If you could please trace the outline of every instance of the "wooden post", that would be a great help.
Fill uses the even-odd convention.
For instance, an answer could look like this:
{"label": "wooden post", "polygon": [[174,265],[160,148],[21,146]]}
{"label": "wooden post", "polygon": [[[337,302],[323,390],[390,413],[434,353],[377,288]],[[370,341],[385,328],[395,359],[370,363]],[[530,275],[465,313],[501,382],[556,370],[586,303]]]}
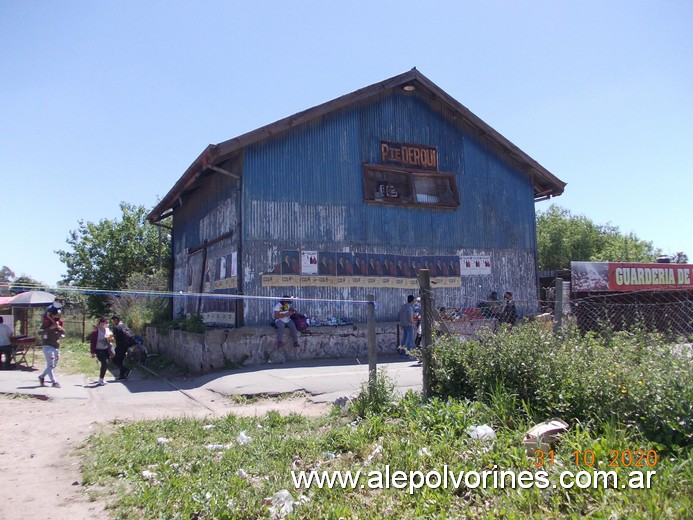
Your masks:
{"label": "wooden post", "polygon": [[554,332],[558,332],[562,326],[563,304],[564,293],[563,292],[563,279],[559,278],[556,278],[555,283],[555,296],[554,319]]}
{"label": "wooden post", "polygon": [[377,378],[377,352],[376,339],[375,320],[374,295],[368,293],[367,298],[368,302],[367,307],[367,340],[368,352],[369,374],[369,393],[371,397],[373,397]]}
{"label": "wooden post", "polygon": [[422,389],[422,396],[424,400],[428,400],[431,395],[431,353],[430,349],[432,341],[433,322],[433,300],[431,290],[430,275],[430,271],[422,268],[419,272],[419,282],[421,294],[422,339],[421,343],[422,369],[423,382]]}
{"label": "wooden post", "polygon": [[82,343],[86,343],[86,307],[84,303],[81,304],[82,314]]}

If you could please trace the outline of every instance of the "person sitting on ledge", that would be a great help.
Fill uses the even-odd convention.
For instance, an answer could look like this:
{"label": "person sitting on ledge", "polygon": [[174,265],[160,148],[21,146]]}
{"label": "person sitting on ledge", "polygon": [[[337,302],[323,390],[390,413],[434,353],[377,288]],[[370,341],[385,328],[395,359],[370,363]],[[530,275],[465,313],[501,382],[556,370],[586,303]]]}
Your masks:
{"label": "person sitting on ledge", "polygon": [[288,328],[292,337],[294,347],[299,348],[298,332],[295,324],[291,317],[296,311],[291,305],[291,296],[284,295],[280,301],[275,305],[273,310],[274,324],[277,329],[277,334],[276,339],[278,348],[284,347],[283,338],[285,328]]}

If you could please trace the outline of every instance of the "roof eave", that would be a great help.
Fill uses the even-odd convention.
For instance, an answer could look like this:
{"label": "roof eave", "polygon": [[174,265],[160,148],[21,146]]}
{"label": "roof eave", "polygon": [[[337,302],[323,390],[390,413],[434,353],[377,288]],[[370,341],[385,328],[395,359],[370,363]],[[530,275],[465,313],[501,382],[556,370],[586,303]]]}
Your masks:
{"label": "roof eave", "polygon": [[489,141],[514,160],[530,177],[535,193],[535,200],[554,197],[562,194],[566,184],[551,173],[464,106],[441,89],[415,68],[407,72],[334,99],[215,145],[210,144],[190,166],[179,180],[148,216],[149,221],[155,223],[169,215],[165,212],[174,207],[177,201],[207,167],[218,164],[226,160],[239,150],[251,144],[283,133],[293,128],[358,101],[370,98],[388,90],[408,85],[421,86],[443,102],[451,110],[460,116],[467,126],[477,129],[476,138]]}

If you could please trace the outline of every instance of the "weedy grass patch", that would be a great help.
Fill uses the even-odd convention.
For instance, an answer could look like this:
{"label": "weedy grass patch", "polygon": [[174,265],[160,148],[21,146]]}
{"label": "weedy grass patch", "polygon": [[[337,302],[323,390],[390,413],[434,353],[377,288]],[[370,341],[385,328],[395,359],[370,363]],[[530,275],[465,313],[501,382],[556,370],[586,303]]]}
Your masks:
{"label": "weedy grass patch", "polygon": [[[90,345],[78,339],[67,337],[61,341],[60,356],[58,367],[58,371],[67,374],[97,374],[96,362],[91,358],[90,351]],[[39,358],[37,355],[37,365],[40,366],[45,364],[42,353]]]}
{"label": "weedy grass patch", "polygon": [[[519,395],[496,385],[484,401],[461,398],[434,398],[425,403],[415,392],[396,399],[386,374],[380,373],[372,396],[363,396],[369,387],[364,384],[354,406],[345,411],[335,407],[330,414],[316,419],[273,412],[254,418],[230,416],[216,420],[178,419],[114,424],[109,434],[94,434],[84,447],[84,484],[91,487],[94,494],[110,499],[109,513],[115,518],[247,519],[254,518],[565,518],[587,516],[598,518],[687,518],[693,513],[693,468],[690,462],[690,447],[656,445],[634,426],[612,421],[594,425],[575,421],[550,453],[528,455],[522,441],[536,414]],[[654,471],[650,490],[596,486],[560,486],[561,472],[576,473],[608,469],[625,485],[633,471]],[[657,450],[657,460],[638,468],[632,460],[614,462],[614,453],[640,450]],[[470,437],[470,428],[489,424],[496,434],[493,439],[481,440]],[[529,479],[545,471],[548,486],[521,486],[517,476],[523,474]],[[461,472],[485,478],[486,486],[475,478],[452,485]],[[302,470],[306,479],[314,470],[312,486],[302,485],[295,480]],[[399,470],[410,477],[399,481],[392,475]],[[436,477],[449,474],[447,485]],[[333,481],[316,482],[320,475]]]}
{"label": "weedy grass patch", "polygon": [[503,328],[497,333],[484,333],[478,341],[463,342],[449,336],[440,339],[433,348],[433,390],[439,396],[474,399],[487,403],[496,393],[512,395],[533,418],[559,417],[570,423],[577,421],[595,425],[617,422],[639,430],[649,441],[669,447],[693,447],[693,359],[660,335],[637,330],[610,333],[606,335],[582,334],[575,328],[568,328],[557,334],[541,329],[536,323],[510,329]]}

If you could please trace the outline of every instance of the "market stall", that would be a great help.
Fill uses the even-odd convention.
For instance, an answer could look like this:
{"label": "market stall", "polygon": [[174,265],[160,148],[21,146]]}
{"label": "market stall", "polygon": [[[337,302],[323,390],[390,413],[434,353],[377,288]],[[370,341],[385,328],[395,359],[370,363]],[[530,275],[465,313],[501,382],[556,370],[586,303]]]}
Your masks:
{"label": "market stall", "polygon": [[[34,366],[36,349],[40,347],[40,339],[39,330],[41,318],[46,308],[53,303],[56,297],[52,294],[44,291],[34,290],[18,294],[10,299],[8,303],[12,310],[13,321],[19,326],[19,334],[12,336],[13,358],[15,366],[25,365],[30,368]],[[27,357],[31,355],[31,363]]]}

